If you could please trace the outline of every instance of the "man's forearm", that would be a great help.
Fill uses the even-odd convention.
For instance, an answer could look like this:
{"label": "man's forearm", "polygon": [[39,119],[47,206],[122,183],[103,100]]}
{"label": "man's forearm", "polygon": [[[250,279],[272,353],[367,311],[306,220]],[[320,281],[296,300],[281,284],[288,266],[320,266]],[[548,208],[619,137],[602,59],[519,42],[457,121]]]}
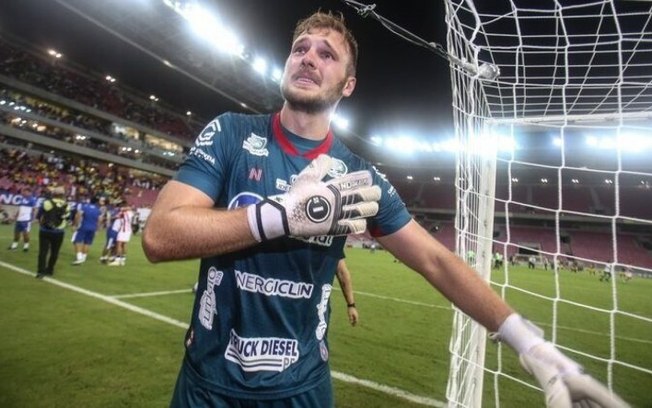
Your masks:
{"label": "man's forearm", "polygon": [[227,211],[210,208],[185,206],[173,209],[164,213],[152,214],[148,220],[143,236],[143,248],[148,259],[153,262],[207,257],[232,252],[249,247],[257,243],[251,233],[248,223],[245,209],[240,209]]}
{"label": "man's forearm", "polygon": [[459,258],[451,254],[450,256],[445,256],[439,261],[442,272],[436,282],[430,281],[434,286],[460,309],[491,331],[496,331],[500,325],[513,311],[491,288],[482,278]]}

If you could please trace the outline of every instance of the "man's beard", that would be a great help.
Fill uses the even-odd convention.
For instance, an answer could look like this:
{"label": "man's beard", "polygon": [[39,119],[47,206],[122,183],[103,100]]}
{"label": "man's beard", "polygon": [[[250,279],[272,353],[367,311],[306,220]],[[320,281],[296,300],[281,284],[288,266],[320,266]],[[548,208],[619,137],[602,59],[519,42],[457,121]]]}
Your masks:
{"label": "man's beard", "polygon": [[337,105],[342,96],[342,91],[347,81],[346,77],[344,80],[332,87],[324,94],[312,96],[308,95],[301,95],[300,92],[295,92],[283,83],[281,85],[281,92],[284,99],[292,110],[313,114],[323,112]]}

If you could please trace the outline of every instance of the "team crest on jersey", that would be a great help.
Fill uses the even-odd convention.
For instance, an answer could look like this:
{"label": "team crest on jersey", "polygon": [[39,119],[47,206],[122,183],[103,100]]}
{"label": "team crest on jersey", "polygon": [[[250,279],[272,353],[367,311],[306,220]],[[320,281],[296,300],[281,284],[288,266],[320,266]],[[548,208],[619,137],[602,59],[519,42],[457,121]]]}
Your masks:
{"label": "team crest on jersey", "polygon": [[212,145],[214,136],[216,132],[220,132],[221,128],[218,120],[213,120],[205,127],[197,138],[195,142],[196,146],[208,146]]}
{"label": "team crest on jersey", "polygon": [[333,157],[332,164],[332,165],[329,171],[328,170],[328,175],[334,178],[342,176],[348,173],[348,168],[345,163],[341,160],[334,158]]}
{"label": "team crest on jersey", "polygon": [[259,136],[253,133],[243,142],[242,147],[250,153],[256,156],[268,156],[269,152],[266,147],[267,139]]}

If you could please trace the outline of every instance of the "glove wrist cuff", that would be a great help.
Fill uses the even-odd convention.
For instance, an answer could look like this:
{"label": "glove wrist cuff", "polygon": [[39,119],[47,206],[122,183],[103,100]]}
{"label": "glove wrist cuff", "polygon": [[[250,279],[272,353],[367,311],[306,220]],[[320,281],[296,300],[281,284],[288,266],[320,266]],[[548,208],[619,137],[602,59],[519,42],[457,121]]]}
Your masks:
{"label": "glove wrist cuff", "polygon": [[513,313],[502,323],[497,333],[493,337],[500,341],[504,342],[514,349],[519,355],[525,353],[533,347],[546,342],[543,338],[543,331],[538,327],[518,314]]}
{"label": "glove wrist cuff", "polygon": [[254,205],[247,207],[247,217],[250,230],[256,241],[261,242],[283,236],[289,233],[282,206],[272,200],[267,199]]}
{"label": "glove wrist cuff", "polygon": [[257,211],[258,204],[254,204],[256,205],[251,205],[247,207],[247,218],[249,227],[253,237],[258,242],[262,242],[262,239],[258,224],[258,220]]}

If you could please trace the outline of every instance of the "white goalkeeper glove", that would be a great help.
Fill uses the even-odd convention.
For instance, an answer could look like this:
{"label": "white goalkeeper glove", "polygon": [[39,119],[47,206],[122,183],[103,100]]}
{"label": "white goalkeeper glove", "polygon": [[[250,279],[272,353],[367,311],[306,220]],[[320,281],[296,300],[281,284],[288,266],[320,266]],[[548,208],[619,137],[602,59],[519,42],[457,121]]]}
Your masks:
{"label": "white goalkeeper glove", "polygon": [[381,189],[372,183],[371,172],[364,170],[351,173],[326,182],[322,181],[332,166],[332,158],[327,155],[321,155],[315,159],[297,176],[288,193],[269,197],[259,203],[248,207],[247,212],[249,226],[254,237],[258,242],[284,236],[308,237],[326,235],[342,235],[365,232],[366,227],[366,217],[374,216],[378,211],[378,201],[381,196]]}
{"label": "white goalkeeper glove", "polygon": [[553,344],[542,339],[543,331],[517,314],[512,314],[504,321],[495,337],[511,346],[519,355],[521,364],[526,371],[534,376],[544,391],[547,408],[625,408],[630,406],[615,394],[611,393],[606,387],[589,375],[584,373],[582,367],[559,351]]}

